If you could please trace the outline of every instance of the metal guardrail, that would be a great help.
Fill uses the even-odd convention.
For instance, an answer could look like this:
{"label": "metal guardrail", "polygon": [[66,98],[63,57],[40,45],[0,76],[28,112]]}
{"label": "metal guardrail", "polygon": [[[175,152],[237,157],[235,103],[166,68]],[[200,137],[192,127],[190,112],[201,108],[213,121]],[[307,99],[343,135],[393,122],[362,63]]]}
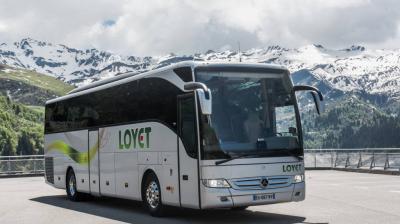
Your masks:
{"label": "metal guardrail", "polygon": [[400,171],[400,148],[389,148],[375,149],[367,148],[365,149],[309,149],[305,150],[305,167],[310,168],[342,168],[363,169],[367,169],[374,170],[372,169],[390,170],[394,171],[396,170]]}
{"label": "metal guardrail", "polygon": [[25,174],[43,174],[44,172],[44,155],[25,155],[21,156],[0,156],[0,176],[16,175]]}
{"label": "metal guardrail", "polygon": [[[305,168],[342,168],[367,169],[396,170],[400,171],[400,148],[390,148],[370,149],[364,148],[366,149],[308,149],[304,150],[305,164]],[[44,174],[44,155],[24,155],[22,156],[0,156],[0,176],[9,175],[34,174]]]}

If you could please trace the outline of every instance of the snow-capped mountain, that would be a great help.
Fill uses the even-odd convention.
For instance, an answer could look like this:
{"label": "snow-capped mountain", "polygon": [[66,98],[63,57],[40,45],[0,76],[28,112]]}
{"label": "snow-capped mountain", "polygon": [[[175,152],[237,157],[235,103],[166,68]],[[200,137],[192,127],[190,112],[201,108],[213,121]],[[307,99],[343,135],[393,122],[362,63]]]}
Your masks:
{"label": "snow-capped mountain", "polygon": [[[361,46],[352,46],[348,48],[339,50],[327,49],[320,45],[309,45],[300,48],[290,49],[277,46],[271,46],[264,48],[252,49],[242,52],[240,56],[243,62],[254,62],[278,64],[286,66],[293,74],[293,80],[297,83],[304,83],[316,85],[323,90],[326,95],[334,97],[349,93],[360,94],[371,100],[383,104],[394,101],[400,102],[400,49],[388,50],[371,50]],[[35,40],[27,38],[15,43],[0,43],[0,63],[15,67],[34,70],[38,72],[56,77],[61,80],[77,85],[81,85],[129,71],[141,72],[185,60],[216,61],[239,61],[239,53],[232,51],[213,52],[214,51],[186,56],[179,56],[172,54],[161,56],[138,57],[134,56],[124,56],[94,49],[83,50],[71,48],[61,44],[54,44]]]}
{"label": "snow-capped mountain", "polygon": [[80,85],[92,82],[102,78],[105,78],[130,71],[141,71],[151,69],[147,67],[154,63],[150,57],[146,57],[122,56],[95,49],[87,49],[83,50],[71,48],[61,44],[54,44],[35,40],[29,38],[10,44],[4,43],[0,44],[0,63],[19,68],[34,70],[38,72],[52,76],[69,83]]}
{"label": "snow-capped mountain", "polygon": [[[394,99],[400,100],[400,50],[368,50],[361,46],[352,46],[349,48],[338,50],[327,49],[320,45],[310,45],[295,49],[288,49],[277,46],[273,46],[263,49],[253,49],[242,53],[242,61],[246,61],[267,63],[280,64],[285,66],[292,72],[295,82],[314,83],[323,83],[326,87],[345,92],[364,92],[375,95],[381,94],[390,96]],[[228,52],[221,52],[202,55],[202,58],[209,60],[226,60],[232,57]]]}

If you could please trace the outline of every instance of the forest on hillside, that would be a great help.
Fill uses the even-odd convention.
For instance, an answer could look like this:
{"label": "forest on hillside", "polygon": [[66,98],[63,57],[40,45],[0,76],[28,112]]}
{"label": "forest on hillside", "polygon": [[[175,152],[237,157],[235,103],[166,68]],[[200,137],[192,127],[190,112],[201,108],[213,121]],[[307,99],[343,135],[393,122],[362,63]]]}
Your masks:
{"label": "forest on hillside", "polygon": [[374,106],[356,98],[350,98],[342,102],[332,106],[319,116],[312,112],[303,112],[302,117],[303,128],[305,144],[305,148],[395,148],[400,148],[400,117],[388,114],[378,109]]}
{"label": "forest on hillside", "polygon": [[0,95],[0,156],[19,155],[43,154],[43,120],[44,116],[43,109],[35,107],[29,107],[22,104],[14,102],[8,97]]}

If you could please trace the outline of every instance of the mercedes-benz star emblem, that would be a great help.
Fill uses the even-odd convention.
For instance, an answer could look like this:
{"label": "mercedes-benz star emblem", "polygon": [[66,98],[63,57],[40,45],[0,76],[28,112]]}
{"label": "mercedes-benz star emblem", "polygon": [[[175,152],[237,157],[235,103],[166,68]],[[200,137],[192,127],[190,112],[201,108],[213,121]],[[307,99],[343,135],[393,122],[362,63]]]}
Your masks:
{"label": "mercedes-benz star emblem", "polygon": [[261,187],[266,188],[268,185],[268,180],[266,178],[262,178],[264,179],[261,179],[260,184]]}

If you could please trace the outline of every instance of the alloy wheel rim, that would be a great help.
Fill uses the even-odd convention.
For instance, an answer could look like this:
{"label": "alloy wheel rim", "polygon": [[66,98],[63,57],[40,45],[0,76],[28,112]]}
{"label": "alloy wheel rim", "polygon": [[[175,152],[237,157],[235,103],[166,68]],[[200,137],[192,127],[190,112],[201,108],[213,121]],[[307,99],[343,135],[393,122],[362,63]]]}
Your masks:
{"label": "alloy wheel rim", "polygon": [[75,176],[73,175],[72,174],[69,180],[69,191],[72,197],[73,196],[75,195]]}
{"label": "alloy wheel rim", "polygon": [[159,204],[160,200],[160,194],[158,186],[156,182],[155,181],[151,181],[146,190],[146,199],[148,203],[152,208],[156,208]]}

